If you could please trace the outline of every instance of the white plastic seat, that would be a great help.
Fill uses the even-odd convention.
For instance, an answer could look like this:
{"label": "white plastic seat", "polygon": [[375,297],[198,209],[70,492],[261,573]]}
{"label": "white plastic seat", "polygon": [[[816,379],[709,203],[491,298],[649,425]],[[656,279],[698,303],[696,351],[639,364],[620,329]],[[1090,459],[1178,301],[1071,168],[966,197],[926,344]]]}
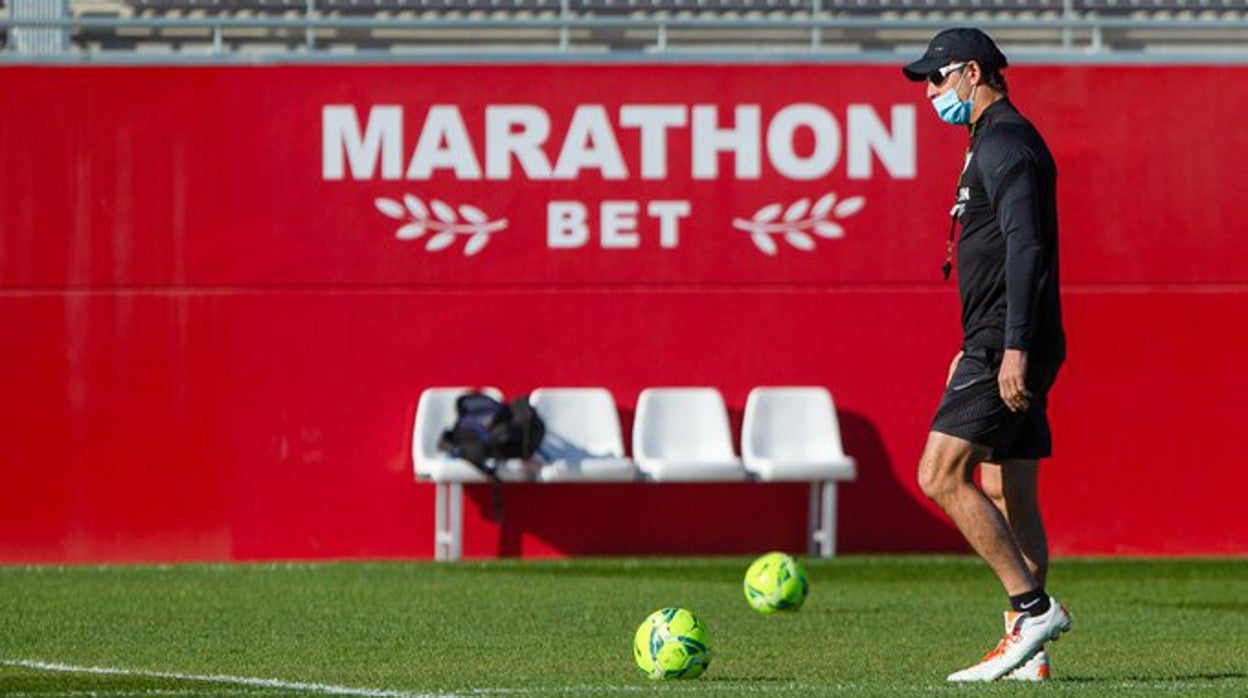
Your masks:
{"label": "white plastic seat", "polygon": [[[466,387],[432,387],[424,390],[419,398],[415,419],[412,449],[413,464],[416,478],[438,482],[485,483],[489,480],[471,463],[438,450],[437,443],[442,433],[454,425],[456,418],[455,404],[458,397],[474,389]],[[496,399],[502,400],[501,390],[490,387],[484,387],[476,389]]]}
{"label": "white plastic seat", "polygon": [[742,430],[742,452],[745,468],[750,475],[762,481],[808,481],[812,483],[810,497],[810,531],[812,552],[828,557],[835,553],[836,481],[856,479],[856,463],[844,453],[834,402],[828,389],[817,386],[796,387],[757,387],[747,397]]}
{"label": "white plastic seat", "polygon": [[544,482],[619,482],[636,480],[637,472],[634,462],[625,456],[618,414],[611,392],[599,387],[578,388],[539,388],[530,394],[530,403],[544,422],[546,432],[538,453],[546,463],[539,472],[539,479]]}
{"label": "white plastic seat", "polygon": [[854,479],[856,473],[854,460],[844,453],[837,416],[831,394],[824,387],[761,387],[753,389],[747,398],[743,421],[742,454],[746,470],[762,481],[801,481]]}
{"label": "white plastic seat", "polygon": [[646,478],[660,482],[705,481],[731,481],[744,479],[745,475],[741,460],[734,454],[728,417],[723,399],[717,389],[706,387],[684,388],[647,388],[639,395],[632,436],[633,455],[639,469]]}
{"label": "white plastic seat", "polygon": [[[465,387],[432,387],[424,390],[419,397],[413,430],[412,453],[414,473],[417,479],[435,483],[435,529],[434,534],[435,560],[459,560],[462,556],[462,538],[463,484],[488,483],[488,478],[469,462],[438,450],[437,444],[442,432],[452,427],[456,419],[456,398],[474,389]],[[509,460],[497,465],[500,480],[522,480],[525,476],[524,462],[517,460]],[[502,400],[502,393],[497,388],[484,387],[475,389],[497,399]]]}

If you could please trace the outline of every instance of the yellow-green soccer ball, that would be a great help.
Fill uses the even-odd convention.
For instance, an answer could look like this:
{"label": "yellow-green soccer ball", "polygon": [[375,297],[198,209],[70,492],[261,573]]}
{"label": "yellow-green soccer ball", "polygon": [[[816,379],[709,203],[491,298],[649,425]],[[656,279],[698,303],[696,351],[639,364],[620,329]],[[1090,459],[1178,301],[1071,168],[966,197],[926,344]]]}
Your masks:
{"label": "yellow-green soccer ball", "polygon": [[807,597],[809,585],[805,571],[801,563],[792,557],[782,552],[770,552],[758,558],[749,566],[744,579],[744,594],[750,606],[755,610],[764,614],[771,614],[777,611],[790,611],[798,609]]}
{"label": "yellow-green soccer ball", "polygon": [[706,626],[688,610],[680,608],[664,608],[651,614],[637,629],[634,639],[634,657],[637,665],[644,674],[653,679],[692,678],[700,676],[710,663],[708,638]]}

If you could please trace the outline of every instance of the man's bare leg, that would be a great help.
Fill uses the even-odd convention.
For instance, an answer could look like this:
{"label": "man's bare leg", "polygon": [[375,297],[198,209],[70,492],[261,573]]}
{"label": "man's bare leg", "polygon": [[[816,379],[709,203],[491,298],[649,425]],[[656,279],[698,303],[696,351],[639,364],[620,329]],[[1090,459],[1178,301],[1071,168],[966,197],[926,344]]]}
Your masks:
{"label": "man's bare leg", "polygon": [[937,432],[930,432],[919,466],[918,478],[921,490],[949,516],[978,555],[985,560],[997,576],[1010,597],[1040,588],[1002,513],[974,483],[974,470],[988,455],[987,449],[963,439]]}
{"label": "man's bare leg", "polygon": [[[1048,557],[1047,540],[1038,504],[1037,478],[1039,463],[1036,459],[1016,459],[981,463],[980,474],[981,488],[1006,519],[1033,575],[1042,586],[1047,580]],[[1046,647],[1033,658],[1006,677],[1011,680],[1028,681],[1046,681],[1052,676],[1051,659]],[[1007,612],[1006,619],[1008,624],[1010,616]]]}
{"label": "man's bare leg", "polygon": [[1039,585],[1045,585],[1049,558],[1046,532],[1043,523],[1038,500],[1038,477],[1039,461],[1034,459],[1017,459],[994,463],[986,462],[981,464],[980,473],[981,486],[984,492],[1005,518],[1025,559],[1029,569]]}

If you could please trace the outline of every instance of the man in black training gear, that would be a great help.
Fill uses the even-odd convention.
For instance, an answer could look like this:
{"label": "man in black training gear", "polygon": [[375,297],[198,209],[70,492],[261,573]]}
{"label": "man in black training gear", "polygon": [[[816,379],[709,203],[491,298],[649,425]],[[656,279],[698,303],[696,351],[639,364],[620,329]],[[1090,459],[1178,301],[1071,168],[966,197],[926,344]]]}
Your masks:
{"label": "man in black training gear", "polygon": [[[970,139],[951,216],[961,223],[956,256],[958,285],[962,306],[963,345],[952,364],[918,469],[920,488],[949,515],[975,551],[991,566],[1010,599],[1004,639],[977,664],[948,676],[949,681],[1045,680],[1051,671],[1044,646],[1072,625],[1067,609],[1046,593],[1047,543],[1036,494],[1039,459],[1052,455],[1046,410],[1048,392],[1065,357],[1065,338],[1061,319],[1054,161],[1040,134],[1012,105],[1003,73],[1008,61],[990,37],[978,29],[956,28],[942,31],[932,39],[923,57],[902,68],[909,80],[926,82],[926,95],[942,121],[969,127]],[[946,275],[953,256],[953,235],[951,226]],[[981,469],[979,488],[974,483],[974,470]]]}

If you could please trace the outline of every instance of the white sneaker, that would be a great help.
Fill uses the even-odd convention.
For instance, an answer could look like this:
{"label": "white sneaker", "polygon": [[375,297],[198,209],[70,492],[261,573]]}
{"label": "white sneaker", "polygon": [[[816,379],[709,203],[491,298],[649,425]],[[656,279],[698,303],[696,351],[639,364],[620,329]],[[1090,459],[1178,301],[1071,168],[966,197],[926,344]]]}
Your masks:
{"label": "white sneaker", "polygon": [[1005,676],[1003,680],[1038,682],[1047,681],[1051,676],[1051,666],[1049,656],[1046,650],[1042,649],[1028,661]]}
{"label": "white sneaker", "polygon": [[1026,663],[1042,650],[1045,642],[1058,639],[1062,633],[1070,629],[1072,620],[1065,608],[1054,598],[1050,597],[1050,608],[1046,613],[1034,617],[1026,613],[1010,611],[1006,615],[1006,633],[997,646],[976,665],[949,675],[948,680],[952,682],[993,681],[1003,677]]}

